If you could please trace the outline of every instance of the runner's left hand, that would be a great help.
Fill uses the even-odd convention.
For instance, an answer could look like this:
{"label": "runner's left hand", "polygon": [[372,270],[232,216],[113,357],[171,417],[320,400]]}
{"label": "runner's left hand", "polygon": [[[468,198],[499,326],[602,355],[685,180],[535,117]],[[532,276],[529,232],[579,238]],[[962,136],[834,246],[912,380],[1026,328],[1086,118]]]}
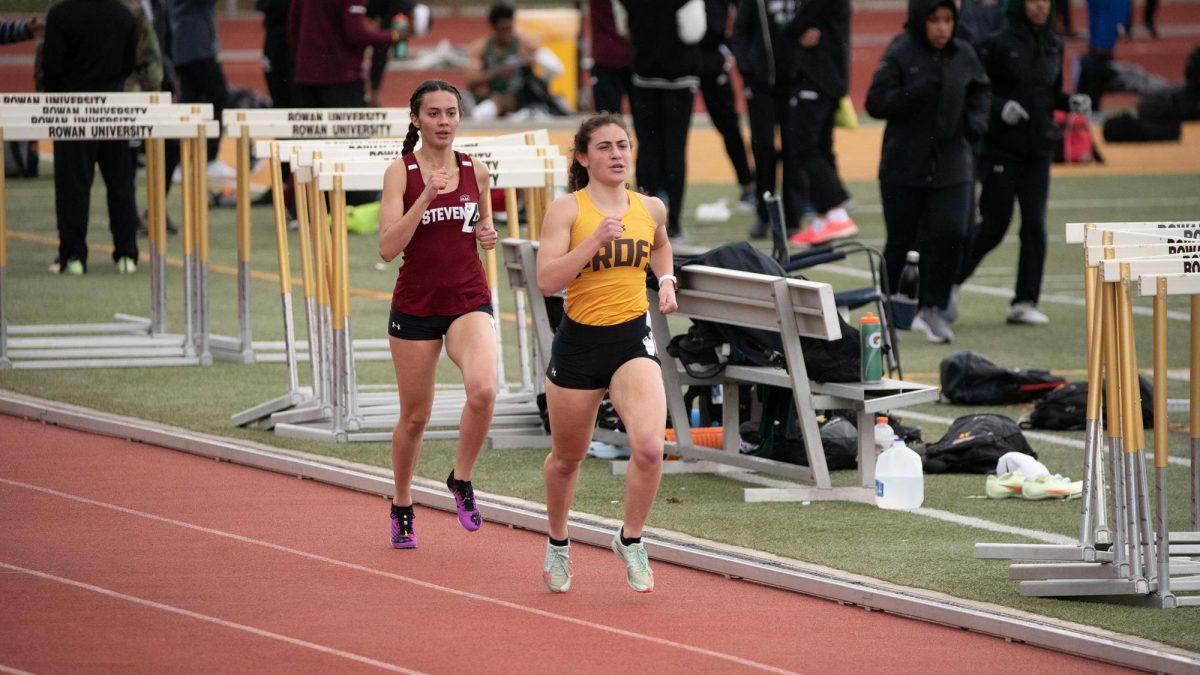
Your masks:
{"label": "runner's left hand", "polygon": [[664,314],[669,314],[674,312],[677,308],[677,303],[674,283],[667,282],[659,286],[658,294],[659,302],[659,311]]}
{"label": "runner's left hand", "polygon": [[490,219],[484,219],[479,222],[476,227],[476,236],[479,243],[485,250],[490,250],[494,249],[498,240],[498,234],[493,225]]}

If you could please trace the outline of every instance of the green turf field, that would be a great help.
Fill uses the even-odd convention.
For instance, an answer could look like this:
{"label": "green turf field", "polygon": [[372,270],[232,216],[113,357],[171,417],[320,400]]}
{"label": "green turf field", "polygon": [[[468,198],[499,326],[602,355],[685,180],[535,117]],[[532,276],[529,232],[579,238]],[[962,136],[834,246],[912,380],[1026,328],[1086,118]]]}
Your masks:
{"label": "green turf field", "polygon": [[[970,547],[978,541],[1025,541],[1017,537],[920,516],[849,503],[749,504],[741,502],[742,483],[710,476],[667,475],[651,518],[652,525],[969,599],[987,601],[1200,650],[1200,610],[1156,611],[1081,601],[1022,599],[1007,578],[1005,563],[973,560]],[[1080,251],[1063,243],[1062,224],[1067,221],[1193,219],[1200,204],[1196,176],[1064,177],[1053,182],[1049,214],[1050,244],[1042,308],[1054,322],[1047,328],[1011,327],[1003,322],[1007,298],[976,291],[964,292],[954,346],[933,346],[908,334],[902,337],[904,364],[908,378],[936,383],[939,360],[958,347],[981,352],[1001,365],[1048,368],[1074,379],[1083,379],[1082,307],[1068,302],[1081,296]],[[388,448],[382,443],[335,445],[278,439],[270,433],[231,428],[228,415],[284,393],[286,383],[282,364],[244,366],[220,363],[211,367],[66,371],[0,371],[2,388],[194,429],[388,467]],[[45,271],[55,252],[52,180],[8,181],[10,322],[15,324],[110,320],[114,312],[145,315],[148,310],[148,276],[117,276],[106,251],[93,251],[86,278],[51,275]],[[926,506],[997,523],[1070,536],[1077,534],[1078,504],[983,500],[983,475],[926,476]],[[474,478],[480,490],[542,501],[540,466],[545,450],[485,451]],[[212,210],[211,305],[215,332],[230,335],[236,330],[232,208]],[[619,518],[622,478],[612,476],[607,462],[588,460],[575,504],[578,511]],[[733,187],[698,185],[690,186],[685,226],[696,244],[707,245],[745,237],[751,216],[738,214],[727,224],[696,224],[690,214],[695,204],[737,194]],[[378,294],[390,293],[395,268],[378,269],[374,238],[351,237],[351,286]],[[254,339],[279,339],[282,334],[277,283],[263,279],[253,285]],[[851,183],[862,240],[882,246],[884,231],[874,182]],[[1017,248],[1014,236],[982,264],[972,283],[1008,292],[1012,286]],[[387,303],[364,295],[352,298],[355,337],[383,337]],[[269,208],[254,209],[255,271],[270,272],[276,269]],[[1030,440],[1050,470],[1079,477],[1082,453],[1072,446]],[[417,472],[440,480],[453,464],[453,442],[427,442]],[[1172,528],[1186,528],[1186,469],[1172,465]],[[1187,323],[1171,320],[1169,368],[1186,368]],[[109,244],[102,188],[93,192],[91,244]],[[359,384],[395,383],[390,363],[374,362],[359,365]],[[809,275],[842,291],[863,282],[837,268]],[[946,419],[984,410],[928,404],[917,412]],[[1184,455],[1186,422],[1182,414],[1172,416],[1173,454]],[[1149,365],[1150,318],[1136,317],[1144,367]],[[511,320],[507,324],[507,369],[511,380],[518,371]],[[180,269],[169,269],[169,298],[177,305],[182,296]],[[936,440],[946,429],[941,423],[919,421],[927,441]],[[854,472],[837,472],[835,484],[853,484]],[[1186,383],[1172,380],[1170,395],[1183,397]],[[996,410],[1017,419],[1028,410],[1015,407]],[[502,291],[503,311],[512,312],[511,294]],[[181,256],[178,238],[171,238],[171,257]],[[168,327],[178,331],[182,317],[175,311]],[[443,381],[455,381],[456,370],[445,367]],[[178,215],[178,190],[174,190],[171,213]],[[293,274],[299,275],[299,260],[293,247]],[[1173,302],[1170,309],[1186,312],[1186,303]],[[861,272],[861,262],[841,265]],[[1058,434],[1077,441],[1081,434]]]}

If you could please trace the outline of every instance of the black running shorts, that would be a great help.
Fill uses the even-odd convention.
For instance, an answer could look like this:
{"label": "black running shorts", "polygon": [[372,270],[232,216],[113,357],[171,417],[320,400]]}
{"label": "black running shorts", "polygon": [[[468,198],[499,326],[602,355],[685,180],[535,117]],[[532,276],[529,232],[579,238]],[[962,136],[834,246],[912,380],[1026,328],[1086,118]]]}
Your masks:
{"label": "black running shorts", "polygon": [[607,389],[616,371],[625,363],[636,358],[647,358],[659,363],[654,341],[644,315],[623,323],[607,326],[596,326],[577,323],[564,315],[554,339],[546,377],[556,385],[564,388],[590,390]]}
{"label": "black running shorts", "polygon": [[460,317],[473,312],[484,312],[492,316],[493,310],[490,303],[486,303],[473,310],[462,314],[443,316],[435,316],[419,317],[392,310],[389,317],[388,334],[393,337],[406,340],[440,340],[445,336],[452,323]]}

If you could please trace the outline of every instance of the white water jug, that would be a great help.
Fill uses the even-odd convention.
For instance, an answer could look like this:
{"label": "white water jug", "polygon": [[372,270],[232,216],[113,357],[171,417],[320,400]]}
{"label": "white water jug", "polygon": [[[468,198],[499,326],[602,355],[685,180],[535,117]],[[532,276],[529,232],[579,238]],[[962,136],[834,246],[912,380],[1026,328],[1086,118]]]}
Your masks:
{"label": "white water jug", "polygon": [[876,494],[875,500],[878,507],[893,510],[911,510],[920,507],[923,501],[923,482],[922,461],[919,455],[905,445],[902,439],[895,437],[892,446],[879,455],[876,464],[875,478]]}

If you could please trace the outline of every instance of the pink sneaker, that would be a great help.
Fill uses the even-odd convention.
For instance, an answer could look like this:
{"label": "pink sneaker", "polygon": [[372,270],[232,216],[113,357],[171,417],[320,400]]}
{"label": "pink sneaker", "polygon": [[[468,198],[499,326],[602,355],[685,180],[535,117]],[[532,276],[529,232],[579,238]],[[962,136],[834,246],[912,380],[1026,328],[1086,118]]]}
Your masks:
{"label": "pink sneaker", "polygon": [[836,240],[853,236],[860,230],[851,218],[836,221],[823,219],[814,220],[814,222],[789,238],[791,244],[799,246],[816,246]]}

